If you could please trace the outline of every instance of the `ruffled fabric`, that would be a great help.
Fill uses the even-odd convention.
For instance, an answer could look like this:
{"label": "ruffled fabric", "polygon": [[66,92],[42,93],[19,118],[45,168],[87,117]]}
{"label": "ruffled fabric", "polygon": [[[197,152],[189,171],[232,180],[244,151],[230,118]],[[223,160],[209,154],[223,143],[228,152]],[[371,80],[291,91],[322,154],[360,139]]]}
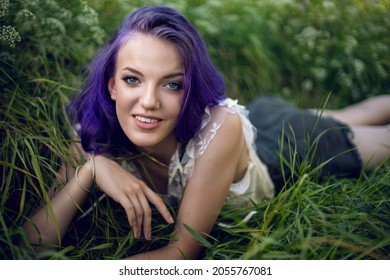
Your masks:
{"label": "ruffled fabric", "polygon": [[256,132],[248,118],[249,113],[244,106],[239,105],[237,101],[228,98],[219,103],[219,105],[212,108],[206,108],[202,121],[200,133],[190,141],[185,148],[179,146],[172,158],[169,170],[169,184],[168,189],[169,195],[173,196],[178,199],[181,199],[185,187],[190,179],[195,165],[196,159],[203,155],[215,137],[225,120],[226,114],[238,114],[241,120],[243,133],[249,152],[249,161],[247,170],[244,176],[239,182],[235,182],[231,185],[229,193],[226,200],[226,204],[230,204],[244,206],[250,206],[254,202],[259,202],[263,200],[272,198],[274,195],[274,186],[270,178],[266,167],[256,155],[256,148],[254,143]]}

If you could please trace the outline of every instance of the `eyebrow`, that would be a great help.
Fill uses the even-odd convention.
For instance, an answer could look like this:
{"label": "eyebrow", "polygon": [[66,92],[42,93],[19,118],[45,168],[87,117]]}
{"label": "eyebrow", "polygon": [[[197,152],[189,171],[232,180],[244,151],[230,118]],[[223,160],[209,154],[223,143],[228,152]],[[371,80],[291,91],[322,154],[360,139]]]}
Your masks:
{"label": "eyebrow", "polygon": [[[167,75],[163,77],[163,79],[167,79],[174,78],[178,76],[183,76],[185,75],[181,72],[176,72],[178,73],[172,73]],[[125,67],[121,70],[126,70],[134,73],[141,76],[142,77],[144,76],[141,72],[131,67]]]}

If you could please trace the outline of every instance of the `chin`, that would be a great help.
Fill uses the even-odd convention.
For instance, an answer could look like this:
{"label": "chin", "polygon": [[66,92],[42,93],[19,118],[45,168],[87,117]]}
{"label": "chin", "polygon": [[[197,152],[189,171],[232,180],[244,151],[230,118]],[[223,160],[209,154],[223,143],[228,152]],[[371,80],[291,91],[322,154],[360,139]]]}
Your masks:
{"label": "chin", "polygon": [[153,148],[157,146],[160,141],[154,141],[149,137],[145,137],[141,138],[137,137],[138,138],[132,137],[134,138],[129,138],[134,145],[143,150],[153,150]]}

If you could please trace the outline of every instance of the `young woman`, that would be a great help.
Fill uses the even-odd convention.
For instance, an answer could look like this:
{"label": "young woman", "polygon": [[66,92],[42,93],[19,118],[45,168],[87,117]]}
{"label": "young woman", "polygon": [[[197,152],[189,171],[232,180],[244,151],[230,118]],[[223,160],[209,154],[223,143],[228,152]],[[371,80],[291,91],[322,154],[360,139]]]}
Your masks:
{"label": "young woman", "polygon": [[[314,167],[324,161],[329,161],[322,169],[324,174],[357,175],[361,170],[361,160],[374,166],[389,156],[389,128],[384,126],[371,128],[365,126],[341,125],[350,123],[349,117],[360,111],[359,106],[375,108],[371,115],[380,117],[363,125],[390,123],[389,96],[382,96],[347,110],[325,112],[334,118],[320,118],[310,111],[298,110],[278,99],[264,98],[255,101],[250,105],[252,122],[257,126],[257,135],[245,108],[225,96],[224,82],[210,61],[204,42],[190,23],[175,10],[165,7],[142,7],[126,18],[117,32],[91,63],[89,75],[84,90],[69,107],[69,113],[81,145],[74,145],[74,150],[87,160],[75,170],[64,165],[61,172],[65,186],[53,194],[48,212],[46,207],[39,209],[25,224],[25,229],[31,242],[39,244],[60,242],[72,220],[83,204],[92,188],[98,188],[124,208],[135,237],[143,236],[148,240],[152,239],[150,202],[156,207],[167,223],[175,223],[175,229],[169,244],[159,249],[132,256],[129,259],[192,259],[198,256],[201,246],[184,226],[185,224],[203,235],[210,232],[223,205],[230,204],[240,207],[271,198],[295,176],[286,175],[280,168],[281,155],[289,157],[288,143],[293,143],[294,153],[302,157],[309,151],[306,134],[313,140],[322,135],[317,143]],[[173,196],[181,202],[175,221],[163,201],[163,195]],[[138,161],[126,160],[138,155]],[[283,149],[278,149],[281,143],[285,144]]]}

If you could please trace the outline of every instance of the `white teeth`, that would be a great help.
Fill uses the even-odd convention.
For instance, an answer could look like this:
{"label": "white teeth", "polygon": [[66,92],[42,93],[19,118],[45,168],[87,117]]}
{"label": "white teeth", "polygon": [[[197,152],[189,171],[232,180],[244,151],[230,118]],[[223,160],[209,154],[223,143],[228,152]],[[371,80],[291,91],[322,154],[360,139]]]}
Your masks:
{"label": "white teeth", "polygon": [[156,123],[160,120],[156,119],[153,119],[140,116],[135,116],[135,118],[139,121],[146,123]]}

